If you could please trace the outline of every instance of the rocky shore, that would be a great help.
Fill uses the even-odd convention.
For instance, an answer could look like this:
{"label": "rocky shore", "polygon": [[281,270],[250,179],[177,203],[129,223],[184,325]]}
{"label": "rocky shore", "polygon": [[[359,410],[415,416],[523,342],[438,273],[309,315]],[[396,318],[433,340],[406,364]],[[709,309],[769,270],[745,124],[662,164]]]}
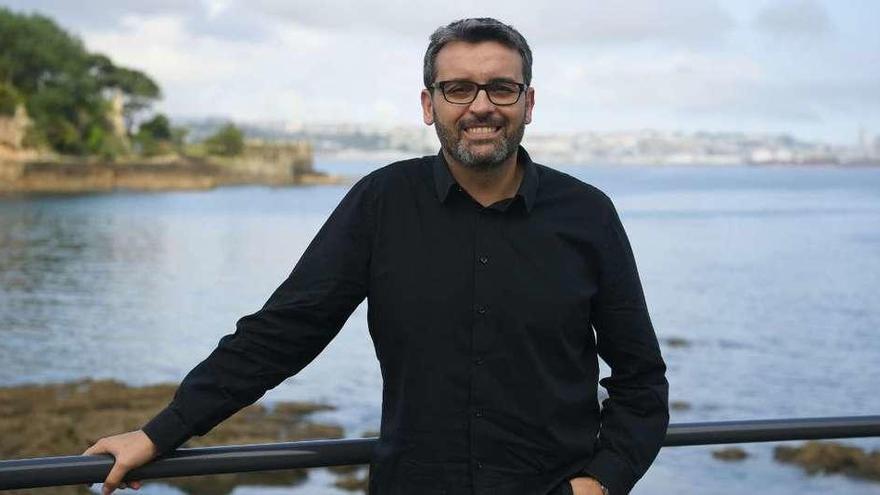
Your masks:
{"label": "rocky shore", "polygon": [[0,195],[104,192],[118,190],[156,191],[171,190],[202,190],[234,185],[258,185],[279,186],[341,183],[342,178],[307,169],[267,167],[258,162],[248,161],[235,162],[229,161],[176,158],[172,160],[148,160],[111,163],[82,160],[26,161],[0,161]]}
{"label": "rocky shore", "polygon": [[779,462],[798,465],[811,475],[820,474],[841,474],[851,477],[865,480],[880,481],[880,449],[869,452],[859,447],[831,441],[809,441],[800,446],[779,446],[774,449],[774,458]]}
{"label": "rocky shore", "polygon": [[[0,389],[0,459],[9,459],[64,455],[78,455],[94,441],[103,436],[139,428],[171,400],[176,386],[171,384],[133,387],[114,381],[96,381],[86,380],[71,383],[15,386]],[[277,442],[343,437],[343,429],[336,425],[315,422],[309,419],[309,414],[333,408],[323,404],[284,402],[268,407],[258,403],[240,411],[203,437],[197,437],[186,443],[186,447]],[[306,470],[286,470],[262,473],[241,473],[161,480],[190,495],[224,495],[230,493],[239,485],[290,486],[305,480],[308,475]],[[9,495],[39,494],[82,495],[91,493],[86,486],[68,486],[34,490],[4,491]],[[355,491],[363,488],[350,477],[359,469],[340,469],[340,486],[346,485]]]}

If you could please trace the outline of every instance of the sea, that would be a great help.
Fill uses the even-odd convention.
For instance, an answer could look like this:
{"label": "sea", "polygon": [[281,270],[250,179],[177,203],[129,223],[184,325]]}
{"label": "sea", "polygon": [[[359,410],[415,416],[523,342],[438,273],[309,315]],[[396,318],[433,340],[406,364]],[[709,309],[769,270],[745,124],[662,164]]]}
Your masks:
{"label": "sea", "polygon": [[[880,414],[880,168],[824,166],[662,166],[550,164],[603,190],[613,199],[633,246],[650,310],[668,368],[673,423]],[[135,385],[178,381],[232,331],[237,319],[260,308],[274,288],[285,278],[325,219],[349,188],[351,181],[338,185],[287,187],[230,187],[207,191],[139,192],[13,197],[0,200],[0,386],[107,378]],[[836,475],[813,475],[772,458],[776,443],[740,444],[749,457],[739,462],[721,461],[711,455],[720,446],[666,447],[632,493],[636,495],[697,494],[721,495],[880,494],[880,484]],[[323,402],[337,408],[313,419],[340,424],[351,438],[379,429],[382,379],[366,326],[366,302],[356,310],[337,337],[311,365],[264,396],[265,403],[290,400]],[[238,486],[234,494],[347,494],[331,485],[337,477],[320,468],[305,482],[289,487]],[[315,168],[354,179],[385,164],[379,161],[317,158]],[[139,494],[176,494],[183,493],[160,482],[147,483]],[[845,441],[868,450],[880,449],[880,438]]]}

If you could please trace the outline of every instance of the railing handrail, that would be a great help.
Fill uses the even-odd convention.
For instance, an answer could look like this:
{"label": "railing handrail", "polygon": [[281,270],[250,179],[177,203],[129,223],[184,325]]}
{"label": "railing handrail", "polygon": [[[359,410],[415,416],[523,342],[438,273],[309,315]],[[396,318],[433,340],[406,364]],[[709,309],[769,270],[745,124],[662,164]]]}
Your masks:
{"label": "railing handrail", "polygon": [[[327,440],[180,449],[151,463],[130,472],[126,479],[142,480],[169,477],[345,465],[369,464],[377,438]],[[665,447],[700,445],[880,436],[880,415],[867,416],[727,421],[670,424],[664,443]],[[114,461],[110,455],[49,457],[0,461],[0,490],[97,483],[105,479]]]}

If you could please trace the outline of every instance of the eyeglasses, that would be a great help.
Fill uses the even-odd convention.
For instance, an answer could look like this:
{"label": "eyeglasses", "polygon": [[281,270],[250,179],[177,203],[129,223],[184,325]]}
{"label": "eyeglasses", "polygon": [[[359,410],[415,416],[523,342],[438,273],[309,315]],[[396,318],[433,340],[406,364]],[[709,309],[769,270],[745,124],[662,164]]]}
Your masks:
{"label": "eyeglasses", "polygon": [[479,84],[471,81],[457,80],[450,81],[440,81],[429,87],[429,89],[439,88],[446,101],[453,104],[464,105],[472,103],[476,98],[480,90],[485,90],[490,101],[495,105],[506,106],[517,103],[526,86],[521,83],[506,81],[496,81],[485,84]]}

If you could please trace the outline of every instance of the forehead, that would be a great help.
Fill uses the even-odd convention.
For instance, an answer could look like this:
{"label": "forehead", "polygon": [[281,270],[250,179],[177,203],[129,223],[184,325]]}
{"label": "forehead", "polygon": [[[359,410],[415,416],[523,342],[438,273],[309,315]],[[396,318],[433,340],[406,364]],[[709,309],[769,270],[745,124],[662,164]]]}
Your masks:
{"label": "forehead", "polygon": [[440,81],[454,79],[468,79],[477,82],[486,82],[495,78],[506,78],[518,81],[522,81],[522,58],[516,50],[494,41],[487,41],[475,43],[460,41],[454,41],[445,45],[438,53],[435,63],[436,73],[436,80]]}

